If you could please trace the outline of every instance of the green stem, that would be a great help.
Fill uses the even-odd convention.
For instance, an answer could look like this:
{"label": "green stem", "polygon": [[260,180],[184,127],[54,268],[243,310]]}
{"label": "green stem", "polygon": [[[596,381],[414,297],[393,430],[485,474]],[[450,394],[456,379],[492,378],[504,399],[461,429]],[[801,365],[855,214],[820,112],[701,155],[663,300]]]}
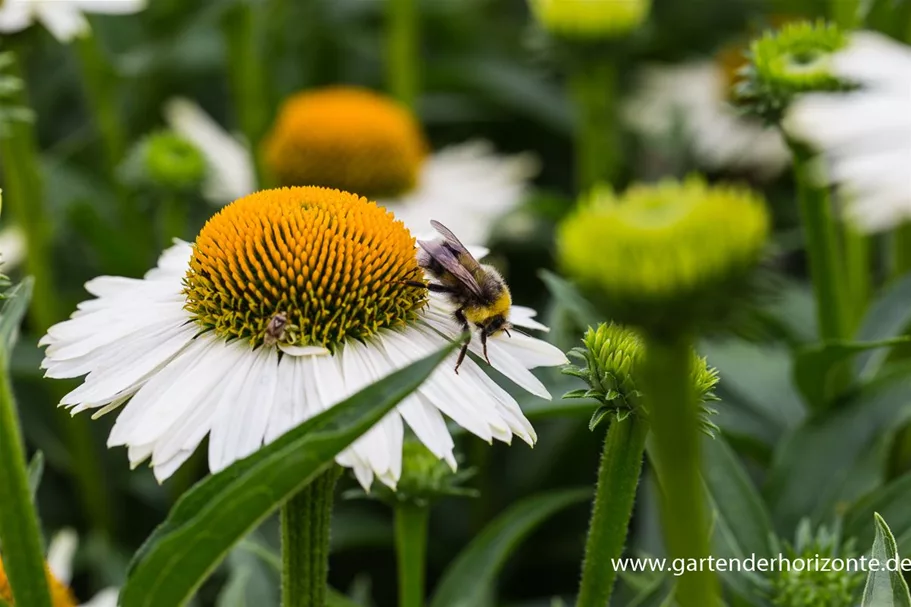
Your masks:
{"label": "green stem", "polygon": [[[699,413],[691,378],[692,345],[689,339],[680,335],[666,339],[647,337],[643,376],[650,420],[654,436],[653,451],[662,489],[661,512],[666,543],[670,558],[699,559],[709,557],[709,535],[700,474],[701,462]],[[714,607],[719,604],[717,580],[709,570],[688,572],[679,578],[676,597],[681,607]]]}
{"label": "green stem", "polygon": [[316,478],[283,506],[281,512],[282,544],[282,607],[324,607],[326,599],[331,516],[335,486],[340,474],[340,468],[334,466]]}
{"label": "green stem", "polygon": [[94,34],[76,38],[73,44],[79,57],[85,90],[93,116],[101,137],[110,176],[115,176],[116,169],[124,157],[127,139],[123,126],[123,121],[117,106],[118,94],[118,86],[116,73],[106,59],[105,55]]}
{"label": "green stem", "polygon": [[844,266],[838,244],[837,227],[833,218],[828,189],[815,185],[810,166],[810,153],[800,145],[792,144],[795,177],[797,184],[799,203],[805,237],[810,273],[815,296],[820,338],[824,340],[833,340],[848,337],[850,329],[850,317],[846,294],[840,282]]}
{"label": "green stem", "polygon": [[846,222],[842,222],[842,239],[844,247],[845,263],[845,284],[849,313],[847,334],[852,334],[861,321],[866,311],[871,292],[871,239]]}
{"label": "green stem", "polygon": [[422,607],[424,602],[425,582],[425,566],[427,546],[427,537],[429,514],[429,506],[400,501],[395,508],[395,538],[398,575],[399,607]]}
{"label": "green stem", "polygon": [[[270,94],[264,66],[268,63],[263,60],[257,32],[256,14],[252,2],[238,2],[225,12],[222,23],[228,54],[229,77],[238,123],[251,149],[255,151],[268,125]],[[263,184],[263,174],[258,154],[253,154],[257,159],[258,182]]]}
{"label": "green stem", "polygon": [[173,244],[173,238],[185,238],[188,226],[188,214],[187,201],[173,194],[169,194],[166,198],[161,201],[160,208],[161,245],[163,249],[169,247]]}
{"label": "green stem", "polygon": [[16,407],[11,389],[6,354],[0,351],[0,492],[3,496],[0,506],[0,539],[3,543],[6,557],[2,564],[10,583],[16,604],[40,607],[51,607],[51,598],[45,574],[41,535],[37,517],[29,489],[25,454]]}
{"label": "green stem", "polygon": [[580,59],[570,77],[570,85],[576,105],[577,116],[575,129],[577,180],[578,189],[583,194],[599,183],[611,184],[616,180],[620,156],[620,145],[616,124],[616,68],[611,57],[599,56]]}
{"label": "green stem", "polygon": [[640,475],[648,430],[648,423],[634,414],[621,421],[612,421],[606,437],[598,475],[597,487],[585,549],[581,582],[576,607],[602,607],[609,605],[616,574],[613,561],[622,556]]}
{"label": "green stem", "polygon": [[895,281],[911,271],[911,222],[905,222],[900,225],[891,233],[890,238],[891,259],[890,262],[890,278]]}
{"label": "green stem", "polygon": [[[50,214],[44,203],[44,193],[35,133],[32,123],[15,122],[10,125],[8,136],[0,139],[0,150],[5,188],[4,199],[24,232],[26,244],[25,271],[34,278],[33,296],[30,303],[29,316],[33,331],[40,335],[61,318],[58,308],[59,297],[56,290],[51,253],[52,245],[51,222],[46,220]],[[62,433],[66,438],[85,515],[103,532],[110,532],[112,521],[101,465],[88,422],[85,418],[72,418],[60,409],[57,416]],[[28,106],[27,93],[23,89],[14,103],[24,107]],[[9,70],[13,74],[22,77],[17,61]],[[58,389],[53,395],[58,399],[64,395]]]}
{"label": "green stem", "polygon": [[387,42],[387,85],[390,94],[407,107],[414,111],[418,95],[420,62],[418,53],[419,35],[419,13],[416,0],[387,0],[387,26],[386,30]]}
{"label": "green stem", "polygon": [[829,0],[831,20],[841,28],[847,31],[854,28],[857,24],[858,18],[859,0]]}

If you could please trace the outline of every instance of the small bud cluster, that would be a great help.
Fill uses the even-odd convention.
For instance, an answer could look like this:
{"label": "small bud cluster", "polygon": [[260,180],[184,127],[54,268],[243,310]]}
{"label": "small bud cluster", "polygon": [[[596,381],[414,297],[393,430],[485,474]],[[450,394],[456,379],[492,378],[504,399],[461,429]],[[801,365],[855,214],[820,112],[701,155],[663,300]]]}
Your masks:
{"label": "small bud cluster", "polygon": [[[589,388],[570,391],[563,398],[591,398],[599,403],[589,423],[590,430],[594,430],[600,423],[611,416],[620,421],[633,414],[647,417],[640,388],[640,375],[643,360],[646,355],[645,344],[635,331],[613,323],[602,323],[597,329],[589,328],[583,339],[583,347],[575,348],[567,354],[571,357],[580,361],[581,365],[567,365],[562,373],[580,378],[588,384]],[[691,366],[691,373],[694,391],[701,406],[702,427],[706,433],[711,434],[718,429],[709,419],[716,412],[705,404],[718,400],[713,391],[719,380],[716,369],[708,367],[706,360],[693,352]]]}

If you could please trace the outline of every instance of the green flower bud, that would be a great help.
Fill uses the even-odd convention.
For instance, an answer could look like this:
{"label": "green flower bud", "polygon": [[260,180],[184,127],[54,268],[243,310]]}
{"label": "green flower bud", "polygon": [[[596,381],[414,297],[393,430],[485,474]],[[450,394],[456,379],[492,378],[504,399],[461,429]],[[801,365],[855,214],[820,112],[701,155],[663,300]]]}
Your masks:
{"label": "green flower bud", "polygon": [[648,17],[651,5],[651,0],[529,0],[530,7],[537,21],[548,31],[558,36],[572,39],[593,40],[610,39],[624,35],[638,28]]}
{"label": "green flower bud", "polygon": [[788,23],[776,31],[769,31],[751,44],[749,55],[749,62],[739,73],[741,79],[734,87],[734,98],[739,105],[770,122],[777,123],[795,95],[817,91],[845,90],[850,86],[834,75],[831,64],[833,54],[847,45],[847,37],[837,26],[820,20],[814,23],[804,21]]}
{"label": "green flower bud", "polygon": [[[402,472],[396,489],[392,490],[384,485],[375,486],[371,496],[392,505],[398,502],[410,502],[422,506],[442,497],[477,497],[477,490],[461,487],[462,483],[472,477],[475,472],[471,469],[456,471],[429,450],[420,441],[406,440],[403,447]],[[349,496],[366,496],[359,488],[350,492]]]}
{"label": "green flower bud", "polygon": [[[792,563],[790,570],[777,571],[771,574],[770,602],[777,607],[815,607],[823,604],[829,607],[855,607],[857,603],[856,597],[865,580],[865,572],[854,570],[835,571],[832,567],[822,567],[818,565],[825,559],[845,559],[858,557],[853,541],[842,543],[840,529],[830,530],[821,526],[814,535],[809,522],[805,519],[800,522],[794,546],[787,544],[777,549]],[[793,567],[798,560],[803,566]]]}
{"label": "green flower bud", "polygon": [[122,176],[126,182],[136,186],[149,186],[174,191],[191,191],[199,187],[207,175],[207,167],[205,159],[195,145],[171,131],[161,131],[148,135],[136,145],[129,155],[122,169]]}
{"label": "green flower bud", "polygon": [[734,297],[742,296],[752,270],[761,257],[769,228],[768,216],[761,197],[747,189],[731,186],[709,186],[703,179],[693,177],[682,182],[666,181],[653,185],[634,186],[620,197],[607,189],[598,190],[559,226],[557,244],[559,262],[567,275],[604,301],[612,316],[620,322],[641,327],[650,332],[675,334],[692,329],[696,325],[713,323],[726,318]]}
{"label": "green flower bud", "polygon": [[[646,355],[644,342],[635,331],[614,323],[602,323],[595,329],[589,328],[583,339],[584,347],[575,348],[568,353],[569,357],[579,360],[581,365],[567,365],[563,370],[564,374],[580,377],[590,388],[575,390],[566,394],[563,398],[591,398],[601,403],[590,420],[589,427],[591,431],[610,416],[620,421],[632,414],[648,417],[648,413],[644,406],[643,395],[640,390],[643,359]],[[691,365],[693,388],[700,406],[703,430],[711,435],[717,428],[709,419],[716,412],[705,404],[718,400],[713,391],[719,380],[717,371],[707,366],[707,361],[693,350]]]}

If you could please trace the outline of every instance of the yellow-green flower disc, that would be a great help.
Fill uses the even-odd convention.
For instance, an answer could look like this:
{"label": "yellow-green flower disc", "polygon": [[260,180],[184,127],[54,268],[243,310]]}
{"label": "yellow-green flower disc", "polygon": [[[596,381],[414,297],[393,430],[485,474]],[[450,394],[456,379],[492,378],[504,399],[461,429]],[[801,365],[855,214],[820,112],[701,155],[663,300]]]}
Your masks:
{"label": "yellow-green flower disc", "polygon": [[548,31],[562,37],[589,40],[608,39],[624,35],[638,28],[648,17],[651,5],[651,0],[529,0],[530,7],[537,21]]}
{"label": "yellow-green flower disc", "polygon": [[579,284],[604,300],[616,320],[655,332],[686,330],[699,323],[718,320],[728,310],[730,300],[741,292],[750,272],[760,259],[769,229],[769,220],[763,199],[749,189],[727,185],[711,186],[698,177],[680,182],[666,181],[653,185],[634,186],[621,196],[605,190],[597,191],[561,224],[558,236],[558,257],[563,270]]}

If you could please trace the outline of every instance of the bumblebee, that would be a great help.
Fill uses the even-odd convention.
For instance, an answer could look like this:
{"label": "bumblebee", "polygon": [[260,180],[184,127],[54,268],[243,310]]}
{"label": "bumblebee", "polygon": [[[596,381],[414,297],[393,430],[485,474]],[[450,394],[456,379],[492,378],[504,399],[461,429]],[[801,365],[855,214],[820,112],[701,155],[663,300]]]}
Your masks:
{"label": "bumblebee", "polygon": [[418,264],[437,281],[429,283],[408,280],[406,284],[446,295],[457,308],[452,316],[469,336],[460,350],[455,368],[456,374],[463,361],[471,340],[470,328],[474,326],[480,330],[480,336],[485,360],[490,363],[487,353],[487,338],[502,331],[508,335],[512,325],[507,321],[511,303],[510,291],[500,274],[492,266],[480,264],[450,230],[435,220],[431,220],[431,226],[445,238],[441,241],[419,241]]}

